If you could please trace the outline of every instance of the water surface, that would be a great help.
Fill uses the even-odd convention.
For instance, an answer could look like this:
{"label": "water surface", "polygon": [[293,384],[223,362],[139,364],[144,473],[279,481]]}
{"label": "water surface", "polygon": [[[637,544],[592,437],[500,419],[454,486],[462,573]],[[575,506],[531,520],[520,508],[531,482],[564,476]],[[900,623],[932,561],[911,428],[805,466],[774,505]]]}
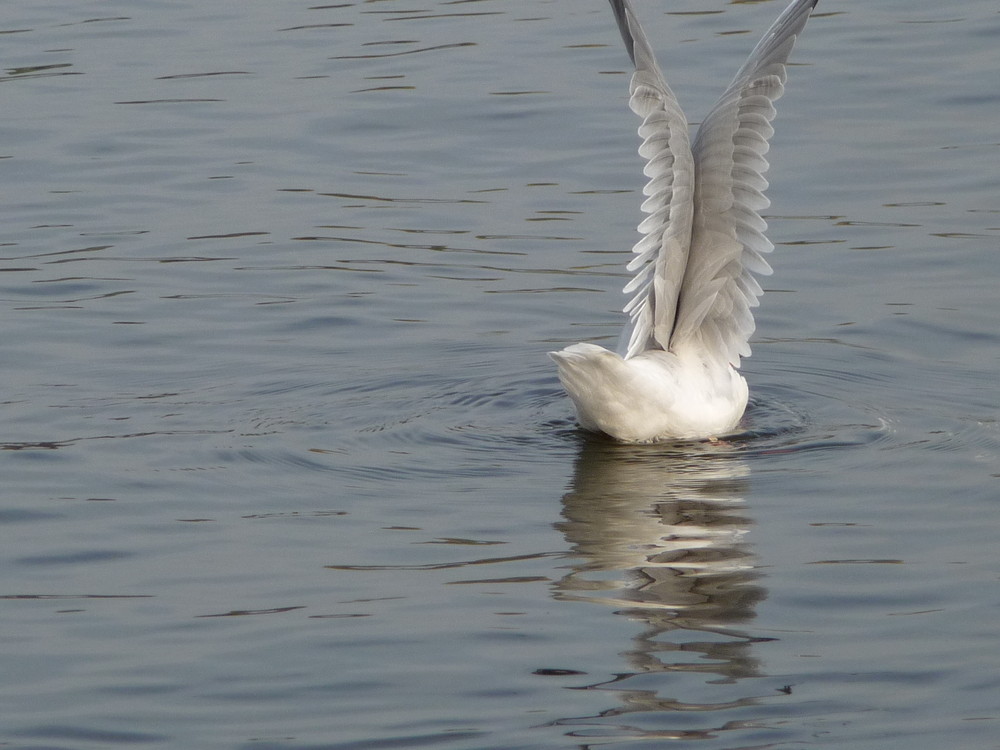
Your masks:
{"label": "water surface", "polygon": [[[746,373],[752,398],[742,433],[719,444],[625,447],[579,433],[545,352],[578,341],[614,342],[642,184],[633,116],[626,108],[628,60],[602,0],[335,3],[37,2],[2,6],[0,181],[4,197],[2,391],[2,743],[23,748],[662,748],[1000,748],[998,588],[997,256],[1000,227],[996,8],[969,0],[822,3],[796,49],[772,147],[770,236],[777,245]],[[780,1],[730,4],[635,2],[692,123],[698,121],[783,5]]]}

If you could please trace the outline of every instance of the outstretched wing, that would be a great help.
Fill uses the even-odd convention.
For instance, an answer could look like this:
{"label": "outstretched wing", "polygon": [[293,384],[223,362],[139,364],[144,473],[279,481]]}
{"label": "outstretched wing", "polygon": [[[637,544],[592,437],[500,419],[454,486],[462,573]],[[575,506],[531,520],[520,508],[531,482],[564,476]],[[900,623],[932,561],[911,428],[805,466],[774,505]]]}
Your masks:
{"label": "outstretched wing", "polygon": [[767,226],[759,212],[770,205],[763,193],[769,182],[763,177],[769,166],[765,157],[773,131],[774,103],[783,93],[787,58],[818,0],[794,0],[769,29],[700,127],[692,149],[696,166],[695,211],[691,248],[680,297],[677,318],[671,342],[672,347],[693,339],[702,350],[725,358],[738,368],[741,356],[750,356],[749,337],[755,328],[751,308],[756,307],[762,290],[753,274],[768,275],[772,270],[763,256],[774,248],[764,234]]}
{"label": "outstretched wing", "polygon": [[629,0],[610,0],[623,40],[635,67],[630,86],[630,108],[643,119],[639,132],[642,142],[638,153],[647,160],[643,173],[650,179],[643,191],[646,197],[641,209],[649,215],[638,225],[643,237],[633,248],[634,257],[627,268],[636,274],[624,289],[626,294],[635,293],[624,309],[632,320],[625,355],[626,359],[648,348],[667,349],[675,321],[679,296],[691,241],[695,166],[690,145],[687,121],[657,64],[649,43],[636,18]]}

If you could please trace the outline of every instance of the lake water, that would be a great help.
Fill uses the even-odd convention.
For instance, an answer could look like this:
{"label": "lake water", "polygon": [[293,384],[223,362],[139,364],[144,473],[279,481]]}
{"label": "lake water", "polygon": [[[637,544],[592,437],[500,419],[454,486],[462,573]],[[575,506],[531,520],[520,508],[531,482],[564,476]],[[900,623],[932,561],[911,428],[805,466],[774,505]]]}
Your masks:
{"label": "lake water", "polygon": [[[981,0],[823,0],[796,48],[771,150],[770,236],[777,245],[746,373],[752,393],[743,434],[717,444],[625,447],[580,433],[545,352],[581,340],[614,342],[642,183],[635,118],[625,107],[629,64],[605,0],[390,0],[327,3],[36,0],[1,4],[2,341],[0,746],[18,748],[380,749],[703,748],[1000,749],[1000,410],[997,270],[1000,257],[1000,11]],[[636,1],[637,8],[692,122],[702,116],[785,2]]]}

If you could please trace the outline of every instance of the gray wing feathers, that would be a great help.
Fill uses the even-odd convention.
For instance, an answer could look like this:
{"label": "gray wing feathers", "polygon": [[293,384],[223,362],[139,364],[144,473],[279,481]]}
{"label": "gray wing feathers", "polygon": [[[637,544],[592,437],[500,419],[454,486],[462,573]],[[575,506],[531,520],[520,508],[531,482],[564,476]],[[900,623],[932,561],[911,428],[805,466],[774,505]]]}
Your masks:
{"label": "gray wing feathers", "polygon": [[668,348],[673,328],[691,241],[693,214],[694,168],[686,119],[657,65],[650,45],[635,17],[629,0],[610,0],[624,43],[636,67],[630,85],[630,108],[643,119],[638,133],[643,140],[638,153],[647,160],[643,173],[650,179],[643,191],[646,198],[641,209],[649,215],[638,226],[643,236],[633,249],[635,256],[627,268],[636,274],[624,289],[626,294],[634,294],[624,310],[632,318],[625,356],[630,357],[648,348]]}
{"label": "gray wing feathers", "polygon": [[770,123],[776,114],[773,103],[782,95],[786,78],[785,63],[797,38],[818,0],[795,0],[781,15],[755,49],[699,129],[692,149],[697,172],[694,224],[674,328],[670,341],[671,348],[693,339],[701,349],[716,353],[738,368],[741,357],[751,354],[747,341],[755,328],[751,309],[757,305],[762,289],[752,274],[767,275],[772,271],[764,257],[774,247],[763,233],[767,227],[759,212],[770,205],[765,196],[768,142],[774,132]]}

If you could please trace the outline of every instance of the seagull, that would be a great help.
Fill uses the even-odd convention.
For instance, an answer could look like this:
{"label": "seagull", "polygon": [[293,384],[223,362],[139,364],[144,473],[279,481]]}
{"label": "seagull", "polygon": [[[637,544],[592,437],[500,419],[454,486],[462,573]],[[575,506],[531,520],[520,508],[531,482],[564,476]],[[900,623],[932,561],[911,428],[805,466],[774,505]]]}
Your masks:
{"label": "seagull", "polygon": [[559,379],[573,402],[581,428],[629,443],[715,439],[735,432],[748,402],[748,384],[739,372],[740,358],[752,354],[747,341],[755,328],[752,311],[763,291],[755,276],[773,272],[763,255],[773,250],[760,211],[771,204],[763,194],[775,101],[782,95],[786,78],[786,61],[818,0],[793,0],[759,42],[690,141],[687,120],[666,81],[629,0],[609,0],[635,71],[631,77],[629,107],[641,118],[639,154],[646,160],[643,212],[647,215],[637,228],[641,235],[627,269],[634,274],[623,293],[633,295],[623,310],[629,317],[618,353],[590,343],[578,343],[548,355],[557,363]]}

